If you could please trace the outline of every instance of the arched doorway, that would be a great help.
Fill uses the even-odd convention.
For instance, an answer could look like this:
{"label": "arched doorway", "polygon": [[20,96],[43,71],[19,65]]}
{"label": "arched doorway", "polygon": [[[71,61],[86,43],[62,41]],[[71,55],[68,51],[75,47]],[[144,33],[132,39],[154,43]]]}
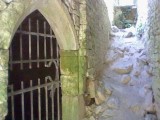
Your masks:
{"label": "arched doorway", "polygon": [[28,16],[24,20],[19,27],[13,38],[12,42],[9,49],[10,53],[9,60],[9,65],[8,100],[8,114],[6,120],[61,120],[61,92],[60,83],[59,76],[60,78],[59,61],[59,47],[56,40],[55,36],[49,24],[40,12],[36,10]]}

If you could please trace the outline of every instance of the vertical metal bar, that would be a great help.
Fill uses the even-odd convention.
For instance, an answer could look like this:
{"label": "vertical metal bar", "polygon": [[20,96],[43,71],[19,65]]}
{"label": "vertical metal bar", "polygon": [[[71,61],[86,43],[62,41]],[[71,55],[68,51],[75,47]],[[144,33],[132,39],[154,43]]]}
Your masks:
{"label": "vertical metal bar", "polygon": [[[29,66],[30,70],[32,68],[31,57],[32,59],[31,50],[31,34],[29,33]],[[29,31],[30,33],[31,31],[31,19],[29,17]]]}
{"label": "vertical metal bar", "polygon": [[[30,95],[31,107],[31,120],[33,120],[33,91],[30,91]],[[30,87],[34,86],[33,85],[32,80],[30,80]]]}
{"label": "vertical metal bar", "polygon": [[[39,35],[37,34],[37,66],[39,69]],[[39,32],[39,21],[38,19],[36,25],[37,23],[37,32],[38,34]]]}
{"label": "vertical metal bar", "polygon": [[57,102],[58,106],[57,104],[58,114],[58,120],[60,120],[60,108],[59,99],[60,101],[59,96],[59,84],[57,87]]}
{"label": "vertical metal bar", "polygon": [[[22,109],[21,107],[22,111],[22,120],[25,120],[25,116],[24,105],[24,93],[22,93],[21,96],[21,103],[22,107],[21,105]],[[21,81],[21,90],[25,89],[24,88],[23,81]]]}
{"label": "vertical metal bar", "polygon": [[[46,120],[48,120],[48,97],[47,86],[45,86],[45,96],[46,106],[45,110],[46,108]],[[47,83],[47,79],[45,79],[45,83]]]}
{"label": "vertical metal bar", "polygon": [[12,58],[13,60],[12,56],[13,58],[12,53],[12,43],[10,46],[9,52],[10,50],[10,54],[8,55],[10,55],[9,60],[10,66],[10,70],[12,70],[13,69]]}
{"label": "vertical metal bar", "polygon": [[[41,92],[39,86],[38,88],[38,112],[39,120],[41,120]],[[38,79],[38,87],[40,84],[40,79]]]}
{"label": "vertical metal bar", "polygon": [[12,120],[15,120],[14,111],[14,97],[13,93],[14,93],[13,89],[13,85],[11,85],[11,100],[12,112]]}
{"label": "vertical metal bar", "polygon": [[44,53],[45,65],[46,67],[47,63],[46,62],[47,56],[46,43],[46,21],[44,21]]}
{"label": "vertical metal bar", "polygon": [[[22,42],[22,34],[20,33],[20,69],[23,70],[23,55]],[[22,30],[22,26],[20,24],[20,31]]]}
{"label": "vertical metal bar", "polygon": [[56,71],[57,74],[57,78],[59,81],[59,47],[57,41],[56,42],[56,52],[57,62],[56,60],[57,64],[56,70],[57,72]]}
{"label": "vertical metal bar", "polygon": [[[51,55],[51,59],[53,59],[53,37],[50,37],[50,48],[51,52],[50,50]],[[50,26],[50,35],[52,35],[52,30]]]}
{"label": "vertical metal bar", "polygon": [[57,41],[56,42],[56,56],[58,60],[59,58],[59,49]]}
{"label": "vertical metal bar", "polygon": [[51,94],[51,100],[52,104],[51,102],[52,108],[52,120],[54,120],[54,89],[52,85]]}

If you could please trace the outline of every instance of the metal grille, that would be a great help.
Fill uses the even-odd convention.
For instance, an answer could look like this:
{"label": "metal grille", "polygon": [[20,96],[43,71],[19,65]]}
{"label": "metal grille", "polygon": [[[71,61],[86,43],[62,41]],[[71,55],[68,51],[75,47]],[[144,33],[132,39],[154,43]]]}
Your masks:
{"label": "metal grille", "polygon": [[61,93],[59,77],[59,48],[54,34],[48,23],[42,15],[37,11],[35,11],[26,18],[22,23],[15,34],[10,47],[9,74],[8,97],[8,115],[5,120],[61,120]]}

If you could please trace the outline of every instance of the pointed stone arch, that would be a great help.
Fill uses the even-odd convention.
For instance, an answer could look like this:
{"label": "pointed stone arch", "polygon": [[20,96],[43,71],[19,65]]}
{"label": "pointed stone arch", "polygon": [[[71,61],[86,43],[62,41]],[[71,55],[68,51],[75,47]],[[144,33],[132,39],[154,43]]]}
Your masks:
{"label": "pointed stone arch", "polygon": [[25,17],[31,13],[36,10],[39,10],[40,12],[47,20],[55,33],[56,37],[60,47],[60,49],[67,50],[77,50],[78,48],[78,42],[75,29],[73,23],[69,14],[63,3],[62,4],[61,0],[43,0],[40,2],[36,0],[35,1],[29,0],[25,1],[25,0],[21,2],[12,2],[4,12],[2,11],[0,14],[1,17],[0,22],[0,28],[1,26],[0,35],[1,43],[0,48],[7,49],[8,49],[9,46],[13,36],[15,32],[20,24],[25,18]]}
{"label": "pointed stone arch", "polygon": [[8,49],[10,45],[12,39],[19,26],[26,17],[27,16],[34,11],[37,10],[44,16],[49,23],[51,27],[54,32],[61,50],[79,50],[78,41],[72,20],[68,12],[66,7],[64,5],[61,0],[40,0],[42,1],[36,0],[17,0],[10,3],[9,3],[7,7],[2,11],[0,11],[0,56],[1,54],[0,61],[0,89],[1,87],[0,93],[0,119],[4,119],[7,113],[7,95],[8,65],[9,53]]}

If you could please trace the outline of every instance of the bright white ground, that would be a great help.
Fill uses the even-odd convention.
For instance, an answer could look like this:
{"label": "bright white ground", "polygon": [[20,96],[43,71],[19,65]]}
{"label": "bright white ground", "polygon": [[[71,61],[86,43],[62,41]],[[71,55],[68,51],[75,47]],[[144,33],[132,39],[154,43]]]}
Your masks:
{"label": "bright white ground", "polygon": [[157,120],[155,114],[154,101],[151,84],[152,84],[152,70],[149,61],[147,57],[145,46],[142,40],[139,40],[135,35],[134,28],[124,29],[126,30],[120,30],[113,28],[111,40],[111,46],[107,52],[106,57],[106,64],[102,73],[99,78],[99,82],[104,86],[106,100],[102,104],[98,105],[94,105],[87,109],[91,116],[86,120]]}

